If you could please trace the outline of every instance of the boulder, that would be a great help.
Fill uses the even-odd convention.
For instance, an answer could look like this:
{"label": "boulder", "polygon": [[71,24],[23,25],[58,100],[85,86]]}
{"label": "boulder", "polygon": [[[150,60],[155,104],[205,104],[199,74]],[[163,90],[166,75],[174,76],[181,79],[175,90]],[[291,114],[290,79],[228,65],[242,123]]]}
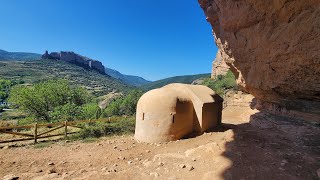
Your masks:
{"label": "boulder", "polygon": [[268,109],[272,112],[279,113],[285,112],[289,115],[306,114],[312,114],[313,120],[320,121],[320,48],[319,44],[320,40],[320,0],[273,0],[269,1],[261,0],[243,0],[239,1],[231,0],[198,0],[205,13],[207,20],[212,26],[216,44],[218,47],[222,58],[230,68],[237,78],[237,82],[242,90],[254,95],[262,109]]}

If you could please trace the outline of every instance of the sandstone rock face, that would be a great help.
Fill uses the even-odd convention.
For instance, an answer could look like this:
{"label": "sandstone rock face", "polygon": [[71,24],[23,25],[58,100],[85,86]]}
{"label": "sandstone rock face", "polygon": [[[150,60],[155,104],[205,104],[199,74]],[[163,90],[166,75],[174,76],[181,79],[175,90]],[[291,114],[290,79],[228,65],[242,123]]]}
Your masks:
{"label": "sandstone rock face", "polygon": [[93,60],[89,58],[82,56],[73,52],[69,52],[61,51],[60,53],[56,52],[52,52],[49,54],[47,50],[42,56],[42,59],[52,59],[64,61],[70,63],[75,64],[82,67],[89,69],[93,69],[99,72],[100,73],[105,74],[105,68],[100,61]]}
{"label": "sandstone rock face", "polygon": [[226,75],[228,71],[230,68],[226,63],[224,58],[222,57],[222,53],[219,51],[218,50],[215,60],[214,59],[213,64],[211,76],[212,79],[216,79],[218,77],[216,76],[222,75]]}
{"label": "sandstone rock face", "polygon": [[243,90],[248,92],[255,96],[258,100],[260,105],[269,104],[267,107],[276,110],[296,111],[306,113],[316,114],[319,121],[320,117],[320,12],[320,0],[237,0],[198,0],[205,13],[207,20],[212,26],[216,43],[223,58],[237,78],[237,82]]}

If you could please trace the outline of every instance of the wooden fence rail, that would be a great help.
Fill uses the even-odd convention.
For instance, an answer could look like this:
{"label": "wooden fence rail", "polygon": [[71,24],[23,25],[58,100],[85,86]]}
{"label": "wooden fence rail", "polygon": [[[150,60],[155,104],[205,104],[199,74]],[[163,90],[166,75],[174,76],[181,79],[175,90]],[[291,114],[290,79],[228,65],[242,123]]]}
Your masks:
{"label": "wooden fence rail", "polygon": [[[44,124],[40,124],[36,123],[34,125],[16,126],[0,127],[0,133],[15,135],[19,136],[28,137],[28,138],[15,139],[0,141],[0,145],[2,143],[6,143],[22,141],[34,140],[34,143],[37,143],[37,140],[40,139],[53,137],[60,136],[64,136],[65,138],[70,134],[74,134],[79,132],[68,132],[68,125],[69,127],[78,128],[82,128],[81,126],[77,126],[77,124],[83,123],[104,122],[109,122],[112,120],[116,120],[119,118],[107,118],[109,119],[91,120],[72,121],[68,122],[69,121],[61,122]],[[33,133],[31,134],[16,132],[15,132],[11,130],[26,129],[32,129],[33,127]],[[50,133],[58,130],[64,128],[64,133],[47,135]],[[49,127],[53,129],[51,129],[43,132],[39,132],[39,127]]]}

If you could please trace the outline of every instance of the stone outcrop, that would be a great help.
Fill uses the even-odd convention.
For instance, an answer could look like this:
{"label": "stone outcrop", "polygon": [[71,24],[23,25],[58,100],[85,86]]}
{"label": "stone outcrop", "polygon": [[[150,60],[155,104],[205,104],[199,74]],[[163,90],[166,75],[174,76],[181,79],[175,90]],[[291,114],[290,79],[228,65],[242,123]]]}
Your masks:
{"label": "stone outcrop", "polygon": [[226,63],[224,58],[222,57],[222,53],[219,51],[218,50],[215,60],[213,61],[211,77],[212,79],[216,79],[219,75],[226,75],[228,71],[230,68]]}
{"label": "stone outcrop", "polygon": [[64,61],[70,63],[75,64],[79,66],[83,67],[87,69],[92,69],[97,71],[102,74],[105,74],[105,68],[100,61],[94,60],[91,59],[80,55],[73,52],[68,52],[64,51],[58,52],[52,52],[49,54],[47,50],[42,56],[42,59],[51,59]]}
{"label": "stone outcrop", "polygon": [[320,40],[320,0],[273,0],[269,1],[263,0],[198,0],[205,13],[208,22],[211,24],[216,43],[223,58],[232,71],[236,75],[238,85],[245,91],[255,96],[261,109],[270,109],[274,112],[283,112],[292,113],[295,117],[298,112],[312,114],[314,119],[319,121],[320,117],[320,48],[319,44]]}

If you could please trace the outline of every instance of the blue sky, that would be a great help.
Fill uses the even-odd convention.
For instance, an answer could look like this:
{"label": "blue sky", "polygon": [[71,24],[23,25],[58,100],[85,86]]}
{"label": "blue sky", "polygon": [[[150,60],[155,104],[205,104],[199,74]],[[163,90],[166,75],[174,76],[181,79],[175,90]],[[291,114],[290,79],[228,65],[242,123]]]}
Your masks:
{"label": "blue sky", "polygon": [[196,0],[164,0],[158,1],[144,0],[40,0],[0,0],[1,33],[0,50],[42,53],[46,50],[53,51],[73,51],[85,56],[102,61],[105,66],[115,69],[125,74],[138,75],[150,80],[156,80],[172,76],[203,73],[209,73],[211,69],[211,63],[215,56],[217,49],[214,42],[210,25],[206,21],[203,13]]}

